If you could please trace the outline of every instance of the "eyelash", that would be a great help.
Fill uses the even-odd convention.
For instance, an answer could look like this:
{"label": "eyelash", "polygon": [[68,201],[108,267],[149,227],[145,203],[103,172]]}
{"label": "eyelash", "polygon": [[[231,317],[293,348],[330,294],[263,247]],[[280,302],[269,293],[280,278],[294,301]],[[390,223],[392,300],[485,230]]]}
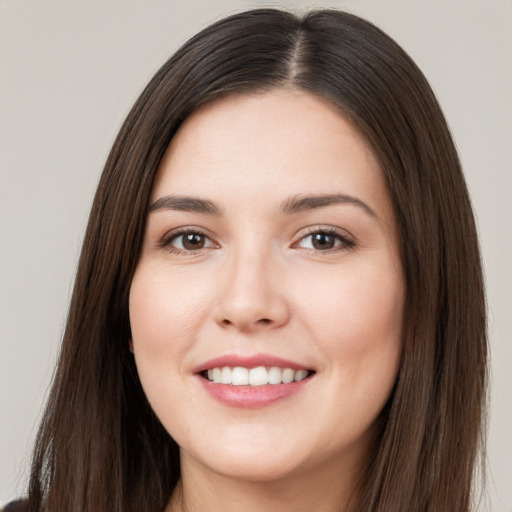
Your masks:
{"label": "eyelash", "polygon": [[[184,229],[165,235],[159,244],[163,248],[174,254],[196,254],[205,249],[219,248],[219,246],[213,239],[199,229]],[[341,234],[337,229],[333,228],[309,228],[306,233],[301,236],[297,241],[292,244],[292,249],[309,237],[316,235],[326,235],[335,239],[335,245],[329,249],[323,250],[312,248],[302,248],[316,254],[328,254],[348,250],[355,247],[356,243],[346,236]],[[209,246],[196,249],[185,249],[173,247],[172,243],[178,239],[189,235],[198,235],[209,241]]]}
{"label": "eyelash", "polygon": [[[164,236],[159,245],[173,254],[195,254],[204,249],[209,249],[218,247],[218,244],[215,243],[210,236],[198,229],[186,229],[173,232]],[[188,235],[198,235],[202,237],[210,242],[211,246],[207,247],[201,247],[198,249],[189,249],[191,250],[177,248],[172,246],[173,242],[181,237],[184,237]]]}
{"label": "eyelash", "polygon": [[339,243],[333,247],[325,250],[313,249],[304,248],[318,254],[331,254],[329,253],[344,251],[355,247],[356,243],[345,235],[341,234],[340,231],[334,228],[323,228],[315,227],[313,228],[308,228],[307,232],[301,236],[299,240],[292,245],[292,247],[307,239],[309,237],[320,234],[332,237]]}

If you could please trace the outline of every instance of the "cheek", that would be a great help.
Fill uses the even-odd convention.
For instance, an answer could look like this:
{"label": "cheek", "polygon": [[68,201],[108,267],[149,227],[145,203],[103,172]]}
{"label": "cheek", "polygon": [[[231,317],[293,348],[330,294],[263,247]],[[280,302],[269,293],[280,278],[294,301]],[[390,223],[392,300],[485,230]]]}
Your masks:
{"label": "cheek", "polygon": [[129,310],[132,335],[135,347],[142,349],[150,349],[158,351],[178,349],[194,337],[201,323],[201,316],[206,310],[200,305],[206,301],[204,288],[199,287],[198,281],[183,279],[176,277],[167,277],[164,269],[140,268],[135,272],[130,291]]}
{"label": "cheek", "polygon": [[175,400],[176,394],[172,392],[179,384],[180,377],[184,371],[180,363],[192,343],[198,324],[197,317],[199,313],[194,295],[190,286],[183,286],[179,279],[167,276],[161,266],[140,264],[136,271],[130,288],[129,307],[130,322],[136,366],[142,386],[153,409],[167,429],[172,423],[172,419],[188,406],[188,397],[181,392],[179,400]]}
{"label": "cheek", "polygon": [[[396,367],[401,353],[402,324],[403,318],[404,286],[399,272],[382,272],[386,266],[375,265],[362,268],[346,268],[337,276],[332,277],[328,280],[318,280],[315,287],[312,282],[308,288],[310,292],[305,297],[301,307],[308,319],[308,328],[321,350],[333,364],[346,366],[346,370],[354,374],[369,366],[378,374]],[[318,282],[326,283],[319,287]]]}
{"label": "cheek", "polygon": [[348,273],[338,280],[339,285],[326,287],[310,300],[317,303],[316,314],[309,316],[309,327],[326,364],[324,369],[332,384],[325,396],[324,410],[335,411],[336,422],[355,436],[362,432],[367,432],[374,423],[391,394],[399,369],[402,351],[402,331],[404,290],[399,274],[372,272],[367,268]]}

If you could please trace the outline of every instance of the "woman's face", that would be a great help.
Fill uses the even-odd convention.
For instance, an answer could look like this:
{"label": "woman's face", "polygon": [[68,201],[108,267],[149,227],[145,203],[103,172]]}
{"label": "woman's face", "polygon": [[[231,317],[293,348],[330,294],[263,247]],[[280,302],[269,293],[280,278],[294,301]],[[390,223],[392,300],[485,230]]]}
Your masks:
{"label": "woman's face", "polygon": [[402,350],[401,337],[405,289],[393,209],[382,172],[368,143],[327,101],[298,90],[279,90],[260,94],[232,96],[215,101],[194,113],[182,126],[166,152],[155,181],[142,251],[130,291],[130,317],[136,365],[148,400],[165,428],[180,446],[183,468],[194,467],[231,477],[263,481],[328,467],[339,471],[354,470],[366,460],[375,422],[394,386]]}

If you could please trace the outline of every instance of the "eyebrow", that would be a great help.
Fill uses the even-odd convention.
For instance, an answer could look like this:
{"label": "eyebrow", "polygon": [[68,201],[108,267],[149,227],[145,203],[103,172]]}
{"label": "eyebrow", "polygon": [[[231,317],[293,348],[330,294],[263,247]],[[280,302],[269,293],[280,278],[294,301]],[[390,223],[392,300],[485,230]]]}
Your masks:
{"label": "eyebrow", "polygon": [[[339,204],[347,204],[356,206],[360,208],[373,218],[378,219],[376,213],[363,201],[355,197],[344,194],[330,194],[326,195],[297,195],[289,198],[282,203],[280,209],[283,214],[290,215],[300,212]],[[222,211],[214,202],[204,199],[188,196],[179,196],[167,195],[158,199],[151,204],[148,209],[149,213],[160,210],[171,210],[192,212],[216,216],[222,216]]]}
{"label": "eyebrow", "polygon": [[153,212],[159,210],[172,210],[192,212],[217,216],[221,216],[223,211],[211,201],[199,198],[187,196],[176,196],[168,195],[158,199],[149,206],[148,211]]}
{"label": "eyebrow", "polygon": [[378,220],[378,217],[374,210],[361,200],[352,196],[344,194],[331,194],[327,195],[299,195],[291,197],[281,204],[281,211],[286,214],[292,214],[303,211],[339,204],[347,204],[356,206],[360,208],[373,218]]}

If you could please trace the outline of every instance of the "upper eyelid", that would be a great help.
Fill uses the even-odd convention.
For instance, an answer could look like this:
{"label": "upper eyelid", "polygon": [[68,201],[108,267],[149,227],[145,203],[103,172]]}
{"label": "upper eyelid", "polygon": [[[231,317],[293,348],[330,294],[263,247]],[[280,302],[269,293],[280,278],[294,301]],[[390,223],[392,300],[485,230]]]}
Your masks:
{"label": "upper eyelid", "polygon": [[[301,250],[316,254],[325,256],[335,254],[356,248],[358,244],[357,240],[349,233],[345,230],[331,226],[328,227],[312,226],[295,238],[295,241],[289,246],[293,249]],[[329,235],[337,237],[341,243],[330,248],[322,250],[308,247],[298,247],[299,244],[310,236],[317,233],[325,233]]]}
{"label": "upper eyelid", "polygon": [[343,239],[349,240],[354,243],[356,243],[356,237],[352,235],[348,230],[337,227],[321,225],[314,225],[316,226],[311,226],[301,229],[294,238],[295,241],[292,243],[296,243],[306,237],[316,233],[326,233],[338,236]]}
{"label": "upper eyelid", "polygon": [[214,236],[207,230],[203,228],[198,227],[194,226],[187,226],[173,229],[165,232],[160,238],[160,243],[164,243],[165,241],[169,241],[179,236],[191,233],[196,233],[204,236],[213,241],[211,242],[217,243]]}
{"label": "upper eyelid", "polygon": [[[210,235],[202,229],[185,227],[183,228],[178,228],[168,231],[161,237],[157,239],[156,245],[158,249],[162,249],[170,253],[186,255],[198,254],[203,251],[207,251],[220,247],[219,243]],[[206,237],[210,241],[211,245],[207,247],[203,247],[196,249],[191,249],[189,250],[173,246],[173,242],[180,237],[189,233],[195,233]]]}

